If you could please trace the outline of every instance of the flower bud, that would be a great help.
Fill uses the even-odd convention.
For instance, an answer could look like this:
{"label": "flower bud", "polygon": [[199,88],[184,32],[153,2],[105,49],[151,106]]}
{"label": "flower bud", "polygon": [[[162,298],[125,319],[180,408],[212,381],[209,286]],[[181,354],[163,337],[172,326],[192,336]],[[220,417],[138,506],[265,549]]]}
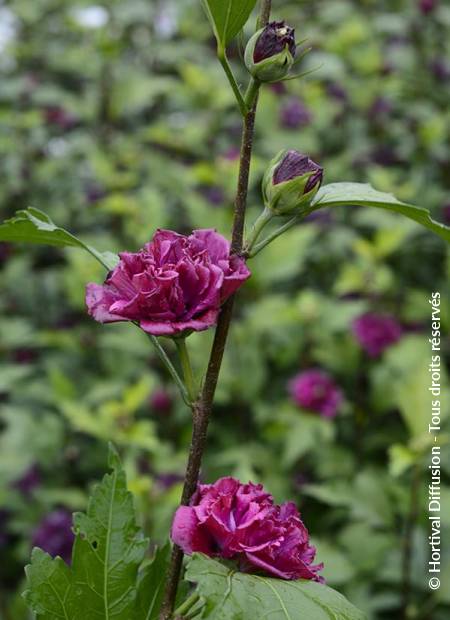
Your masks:
{"label": "flower bud", "polygon": [[294,150],[280,152],[272,161],[263,179],[263,195],[266,206],[278,215],[286,214],[304,205],[308,205],[318,190],[322,182],[323,174],[323,169],[308,157]]}
{"label": "flower bud", "polygon": [[275,82],[280,80],[286,76],[290,70],[293,64],[296,51],[296,46],[294,34],[294,29],[286,25],[284,21],[279,22],[273,21],[255,33],[248,42],[245,52],[245,63],[252,76],[262,82]]}

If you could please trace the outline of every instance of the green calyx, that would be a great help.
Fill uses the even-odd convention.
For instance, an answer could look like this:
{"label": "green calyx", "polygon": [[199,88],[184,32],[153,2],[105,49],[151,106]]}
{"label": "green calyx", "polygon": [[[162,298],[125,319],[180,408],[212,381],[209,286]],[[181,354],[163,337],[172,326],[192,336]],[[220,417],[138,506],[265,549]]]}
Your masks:
{"label": "green calyx", "polygon": [[261,61],[256,63],[254,61],[254,53],[255,47],[260,36],[264,29],[264,27],[255,33],[249,40],[245,50],[245,54],[244,58],[247,69],[254,78],[261,82],[276,82],[281,80],[287,76],[291,69],[294,63],[294,58],[289,50],[288,45],[280,52]]}
{"label": "green calyx", "polygon": [[287,215],[296,211],[299,213],[307,213],[312,200],[320,187],[320,183],[318,183],[307,192],[305,190],[309,180],[315,173],[315,171],[307,172],[302,175],[274,185],[274,176],[277,169],[287,152],[283,150],[279,152],[275,158],[270,163],[263,178],[262,186],[262,190],[265,206],[269,209],[276,215]]}

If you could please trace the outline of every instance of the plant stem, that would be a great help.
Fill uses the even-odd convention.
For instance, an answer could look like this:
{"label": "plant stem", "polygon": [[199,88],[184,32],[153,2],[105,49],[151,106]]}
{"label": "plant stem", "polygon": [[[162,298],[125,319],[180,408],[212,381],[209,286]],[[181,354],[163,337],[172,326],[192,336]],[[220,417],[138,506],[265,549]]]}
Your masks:
{"label": "plant stem", "polygon": [[182,616],[188,612],[199,600],[200,597],[198,593],[195,592],[189,596],[175,611],[174,614],[176,616]]}
{"label": "plant stem", "polygon": [[183,372],[184,380],[190,402],[192,403],[196,400],[197,394],[193,373],[185,338],[176,338],[175,342],[178,352]]}
{"label": "plant stem", "polygon": [[[203,386],[199,399],[193,405],[193,429],[181,501],[181,505],[188,505],[191,498],[196,489],[204,450],[206,445],[207,431],[230,324],[234,302],[234,295],[224,303],[220,312]],[[239,172],[235,204],[232,233],[231,252],[238,255],[242,254],[250,167],[251,159],[256,108],[258,99],[257,92],[251,108],[246,114],[243,120],[243,126]],[[183,559],[183,552],[178,546],[174,545],[166,579],[166,587],[160,613],[160,620],[170,620],[174,606]],[[271,0],[262,0],[259,23],[265,24],[269,19],[271,4]]]}
{"label": "plant stem", "polygon": [[257,23],[257,29],[258,29],[264,26],[268,23],[270,16],[271,8],[271,4],[272,4],[271,0],[263,0],[261,3],[260,15],[259,15]]}
{"label": "plant stem", "polygon": [[[237,188],[234,211],[233,225],[231,247],[231,253],[241,255],[243,248],[243,242],[245,223],[245,216],[247,200],[251,158],[253,145],[253,139],[255,118],[258,95],[257,89],[255,93],[252,97],[253,102],[249,110],[244,119],[240,155],[240,162]],[[251,94],[255,88],[259,88],[259,84],[252,79],[249,87]]]}
{"label": "plant stem", "polygon": [[252,255],[251,251],[253,247],[261,233],[263,229],[271,220],[274,216],[273,212],[269,208],[265,207],[263,211],[256,220],[245,243],[245,251],[246,255]]}
{"label": "plant stem", "polygon": [[253,77],[250,81],[244,98],[247,111],[251,109],[259,92],[259,90],[261,83]]}
{"label": "plant stem", "polygon": [[227,77],[234,94],[240,110],[242,116],[244,117],[247,113],[247,106],[245,102],[238,84],[237,83],[229,63],[225,50],[219,47],[218,52],[218,58],[222,66]]}
{"label": "plant stem", "polygon": [[146,333],[156,350],[161,360],[168,370],[179,389],[184,402],[189,406],[191,405],[187,389],[177,371],[173,365],[171,361],[167,355],[164,349],[159,342],[157,337],[151,334]]}
{"label": "plant stem", "polygon": [[248,256],[253,257],[257,255],[257,254],[275,239],[302,219],[300,216],[295,216],[287,221],[284,225],[277,229],[256,245],[252,252],[250,245]]}

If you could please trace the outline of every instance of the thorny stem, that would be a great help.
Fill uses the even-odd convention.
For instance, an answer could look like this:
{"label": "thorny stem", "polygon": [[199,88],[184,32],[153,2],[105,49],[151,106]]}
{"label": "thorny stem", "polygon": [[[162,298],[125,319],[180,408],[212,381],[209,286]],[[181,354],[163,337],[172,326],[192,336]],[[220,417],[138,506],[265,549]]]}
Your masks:
{"label": "thorny stem", "polygon": [[[231,320],[234,301],[234,295],[223,304],[218,320],[203,387],[199,399],[192,405],[193,419],[193,429],[181,501],[181,505],[188,505],[191,497],[196,489],[202,458],[206,443],[207,431],[220,370]],[[232,234],[231,252],[238,255],[242,254],[249,177],[253,140],[256,107],[258,98],[256,91],[251,108],[244,116],[238,182],[235,204]],[[166,586],[160,614],[160,620],[170,620],[174,606],[183,558],[183,551],[175,544],[166,578]],[[258,25],[267,23],[270,15],[271,5],[271,0],[262,0]]]}

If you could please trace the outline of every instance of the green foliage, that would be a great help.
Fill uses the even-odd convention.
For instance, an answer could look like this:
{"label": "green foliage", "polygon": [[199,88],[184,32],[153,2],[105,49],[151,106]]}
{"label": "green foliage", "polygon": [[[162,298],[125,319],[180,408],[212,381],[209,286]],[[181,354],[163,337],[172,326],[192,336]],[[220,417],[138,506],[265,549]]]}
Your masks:
{"label": "green foliage", "polygon": [[162,600],[164,589],[167,565],[170,557],[171,549],[171,545],[167,542],[164,546],[156,550],[154,557],[141,571],[138,580],[137,591],[136,608],[134,613],[133,620],[157,620]]}
{"label": "green foliage", "polygon": [[93,256],[107,269],[112,269],[117,263],[117,256],[109,252],[101,253],[62,228],[56,226],[48,215],[38,209],[32,208],[28,208],[30,209],[18,211],[14,217],[0,225],[0,241],[34,243],[62,247],[68,246],[82,248],[86,250]]}
{"label": "green foliage", "polygon": [[[109,464],[112,470],[94,490],[90,499],[86,514],[76,513],[74,519],[75,540],[71,568],[59,557],[53,559],[38,548],[34,549],[31,563],[26,569],[28,589],[24,594],[27,603],[42,620],[94,618],[129,620],[134,617],[142,619],[141,612],[148,613],[148,618],[153,618],[157,603],[160,599],[160,582],[168,552],[163,551],[154,559],[155,565],[151,564],[137,585],[138,569],[144,558],[148,544],[136,522],[132,496],[127,490],[125,473],[115,450],[110,446]],[[147,587],[146,592],[142,592],[143,579]]]}
{"label": "green foliage", "polygon": [[428,210],[404,203],[398,200],[391,194],[374,190],[370,185],[355,183],[334,183],[321,188],[311,203],[315,210],[325,207],[331,207],[343,205],[349,205],[370,206],[385,209],[399,213],[421,224],[425,227],[431,230],[440,236],[446,241],[450,241],[450,227],[435,221],[431,218]]}
{"label": "green foliage", "polygon": [[213,620],[253,617],[257,608],[259,616],[270,615],[275,620],[289,620],[303,616],[309,620],[328,620],[332,617],[336,620],[364,620],[364,615],[353,606],[341,595],[327,586],[308,581],[288,581],[241,573],[215,560],[210,559],[200,554],[194,554],[188,565],[185,578],[197,584],[197,591],[206,603],[201,617]]}
{"label": "green foliage", "polygon": [[140,381],[126,388],[120,398],[114,399],[108,399],[91,407],[75,400],[70,400],[60,395],[58,405],[63,414],[75,429],[106,441],[110,440],[119,445],[130,445],[154,452],[160,447],[160,443],[155,435],[154,425],[151,420],[136,419],[136,413],[147,399],[152,387],[152,381],[147,377],[143,377]]}
{"label": "green foliage", "polygon": [[207,14],[213,28],[217,41],[219,47],[225,48],[236,35],[240,32],[247,21],[256,3],[256,0],[202,0]]}

